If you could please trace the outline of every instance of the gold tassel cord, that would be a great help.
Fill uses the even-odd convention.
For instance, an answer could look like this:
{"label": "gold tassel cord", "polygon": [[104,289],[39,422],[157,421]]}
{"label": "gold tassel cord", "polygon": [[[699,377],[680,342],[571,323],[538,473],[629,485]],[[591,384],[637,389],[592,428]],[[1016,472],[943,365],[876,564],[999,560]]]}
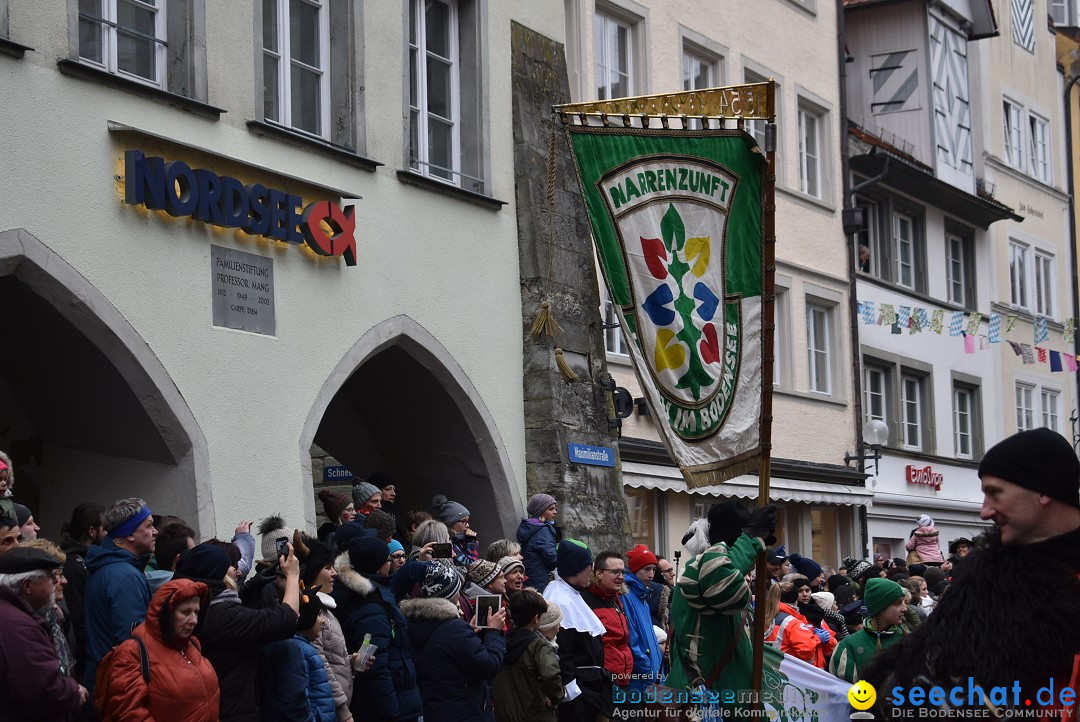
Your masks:
{"label": "gold tassel cord", "polygon": [[532,336],[538,338],[542,335],[553,338],[560,328],[556,323],[551,313],[549,301],[545,299],[541,304],[541,307],[532,326],[531,331]]}
{"label": "gold tassel cord", "polygon": [[562,348],[556,347],[555,352],[556,365],[560,372],[564,380],[568,383],[573,383],[578,381],[579,377],[569,365],[564,356]]}
{"label": "gold tassel cord", "polygon": [[[547,258],[548,264],[544,290],[549,294],[553,276],[554,235],[553,222],[554,204],[556,131],[552,130],[549,140],[546,187],[547,203]],[[532,336],[536,338],[543,336],[553,338],[560,328],[552,315],[550,300],[545,296],[531,330]]]}

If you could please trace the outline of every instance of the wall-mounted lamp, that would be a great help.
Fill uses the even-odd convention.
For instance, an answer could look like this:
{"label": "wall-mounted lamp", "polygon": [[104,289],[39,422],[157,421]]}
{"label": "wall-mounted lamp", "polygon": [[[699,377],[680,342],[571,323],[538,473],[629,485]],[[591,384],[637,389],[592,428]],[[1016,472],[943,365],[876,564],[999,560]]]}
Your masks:
{"label": "wall-mounted lamp", "polygon": [[856,454],[845,453],[844,461],[846,466],[850,466],[850,462],[854,460],[858,461],[861,470],[865,470],[865,462],[871,459],[874,463],[874,473],[876,477],[878,470],[878,462],[881,457],[881,448],[887,443],[889,436],[889,426],[884,422],[877,419],[872,419],[865,424],[862,430],[864,450]]}

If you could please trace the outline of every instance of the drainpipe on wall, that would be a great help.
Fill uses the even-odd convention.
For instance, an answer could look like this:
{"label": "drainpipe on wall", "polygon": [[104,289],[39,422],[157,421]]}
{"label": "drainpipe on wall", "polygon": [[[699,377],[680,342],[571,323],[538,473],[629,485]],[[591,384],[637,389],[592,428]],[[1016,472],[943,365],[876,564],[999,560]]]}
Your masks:
{"label": "drainpipe on wall", "polygon": [[[860,454],[863,447],[862,422],[861,360],[858,322],[857,273],[857,251],[854,234],[847,235],[845,230],[848,252],[848,283],[849,287],[848,308],[850,325],[853,408],[856,453]],[[837,52],[839,91],[840,146],[842,169],[842,212],[850,207],[851,200],[850,185],[849,137],[846,95],[846,69],[847,59],[844,0],[836,0]],[[858,506],[861,545],[865,553],[869,548],[868,530],[865,506]],[[859,460],[859,471],[865,471],[865,461]]]}
{"label": "drainpipe on wall", "polygon": [[[1072,307],[1071,316],[1076,317],[1078,308],[1078,297],[1080,297],[1080,278],[1078,278],[1077,237],[1074,179],[1074,162],[1072,115],[1072,100],[1071,96],[1073,87],[1080,78],[1080,73],[1072,77],[1067,83],[1064,95],[1067,162],[1067,176],[1069,205],[1070,249],[1072,284]],[[1074,338],[1074,355],[1080,356],[1080,332]],[[1074,380],[1077,391],[1080,391],[1080,369],[1077,370]],[[1073,433],[1073,444],[1075,449],[1079,440],[1074,428]],[[1074,393],[1074,404],[1078,402]]]}

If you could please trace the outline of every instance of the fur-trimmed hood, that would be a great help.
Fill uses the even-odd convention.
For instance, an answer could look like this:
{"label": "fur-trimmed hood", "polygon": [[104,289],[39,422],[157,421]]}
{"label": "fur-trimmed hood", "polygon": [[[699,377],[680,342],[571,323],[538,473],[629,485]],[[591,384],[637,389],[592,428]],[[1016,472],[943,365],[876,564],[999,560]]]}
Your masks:
{"label": "fur-trimmed hood", "polygon": [[398,606],[410,623],[430,621],[437,622],[460,618],[460,606],[449,600],[441,598],[410,598],[402,601]]}
{"label": "fur-trimmed hood", "polygon": [[13,495],[14,479],[14,467],[10,458],[6,453],[0,450],[0,460],[6,465],[8,473],[8,484],[6,493],[0,494],[0,497],[9,497]]}
{"label": "fur-trimmed hood", "polygon": [[362,574],[356,571],[352,566],[347,552],[343,552],[335,560],[334,567],[338,575],[335,583],[343,586],[361,597],[367,597],[375,588],[375,584]]}

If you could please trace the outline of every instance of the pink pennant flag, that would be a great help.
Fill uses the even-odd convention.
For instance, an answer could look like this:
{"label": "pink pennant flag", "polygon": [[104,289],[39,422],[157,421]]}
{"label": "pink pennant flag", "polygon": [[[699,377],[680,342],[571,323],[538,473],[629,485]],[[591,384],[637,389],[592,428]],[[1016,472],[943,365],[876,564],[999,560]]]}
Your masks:
{"label": "pink pennant flag", "polygon": [[1071,373],[1075,373],[1078,368],[1076,357],[1070,354],[1062,353],[1066,369]]}
{"label": "pink pennant flag", "polygon": [[970,354],[975,354],[975,336],[968,334],[966,334],[964,338],[964,343],[965,353]]}

